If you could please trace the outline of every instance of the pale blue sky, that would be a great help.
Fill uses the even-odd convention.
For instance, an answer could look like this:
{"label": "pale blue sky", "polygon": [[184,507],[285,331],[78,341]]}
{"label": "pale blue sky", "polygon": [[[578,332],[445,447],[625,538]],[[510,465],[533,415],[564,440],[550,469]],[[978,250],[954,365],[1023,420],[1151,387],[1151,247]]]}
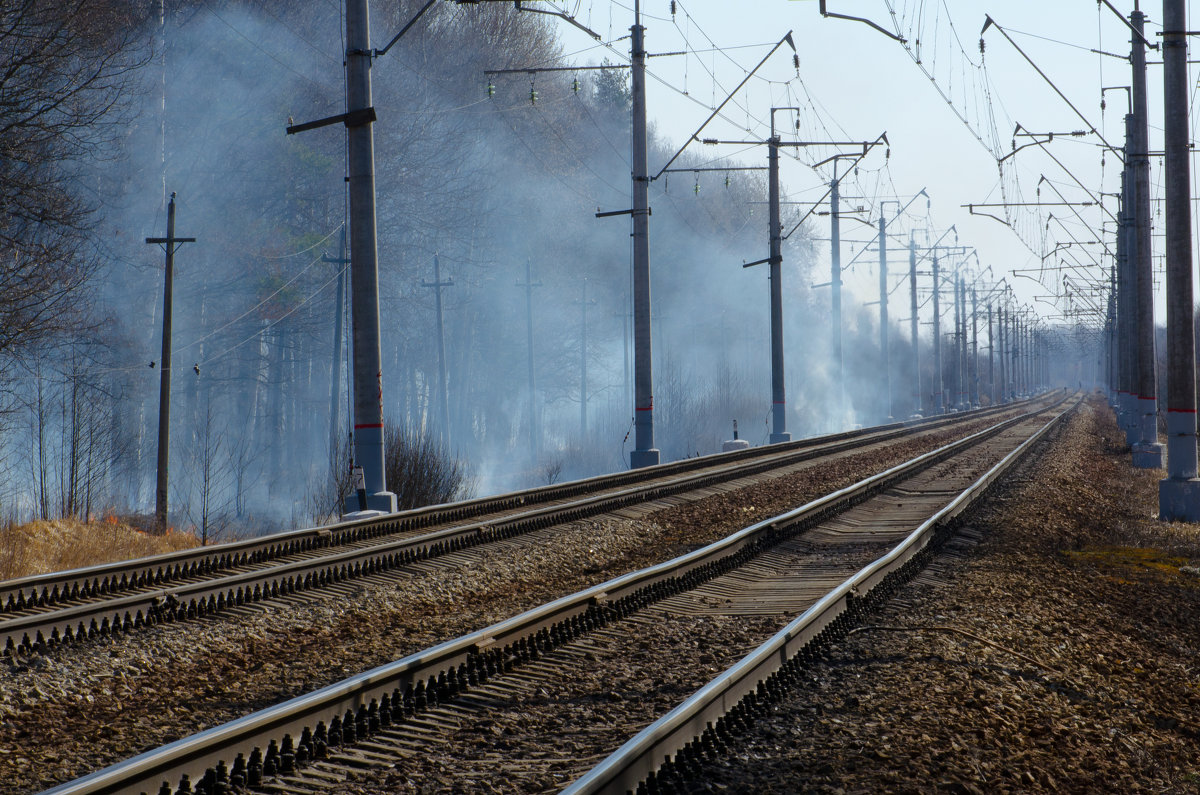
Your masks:
{"label": "pale blue sky", "polygon": [[[921,66],[904,46],[859,22],[821,18],[817,0],[680,0],[672,17],[670,0],[651,0],[642,4],[648,52],[707,51],[714,41],[726,51],[649,59],[648,114],[661,133],[681,144],[770,47],[744,47],[776,41],[792,29],[800,60],[799,79],[787,46],[773,56],[705,133],[725,138],[765,137],[769,107],[802,104],[800,136],[871,140],[886,129],[892,154],[884,170],[882,153],[869,155],[859,171],[858,187],[843,183],[843,194],[864,196],[863,205],[894,191],[907,198],[924,186],[932,197],[933,222],[940,228],[956,225],[961,243],[978,247],[982,263],[1001,273],[1039,267],[1042,253],[1063,242],[1092,240],[1104,215],[1098,207],[1055,207],[1029,211],[1017,224],[1021,237],[995,220],[970,215],[962,204],[1001,201],[1000,181],[995,159],[986,146],[1009,152],[1015,121],[1030,131],[1066,133],[1094,125],[1112,146],[1122,146],[1126,99],[1124,90],[1107,91],[1107,110],[1100,111],[1101,87],[1130,85],[1128,61],[1091,52],[1129,53],[1129,32],[1113,12],[1091,0],[982,2],[961,0],[829,0],[829,11],[867,17],[890,30],[903,29]],[[1048,153],[1033,145],[1009,160],[1008,201],[1036,202],[1042,175],[1054,185],[1042,185],[1040,201],[1074,201],[1090,200]],[[1120,164],[1111,154],[1103,159],[1098,136],[1056,140],[1048,150],[1094,193],[1116,191]],[[632,19],[632,2],[584,2],[563,6],[605,38],[625,36]],[[828,177],[797,161],[784,161],[784,185],[794,197],[817,199]],[[979,37],[988,11],[1067,97],[1062,100],[996,29],[986,32],[985,70],[980,69]],[[1151,149],[1161,151],[1161,66],[1149,66]],[[589,38],[564,28],[564,43],[579,62],[598,62],[607,51],[589,48]],[[749,165],[766,161],[762,150],[698,147],[701,152],[730,154]],[[1027,278],[1009,278],[1027,303],[1046,291]],[[874,266],[848,275],[848,282],[870,293]],[[1147,39],[1154,41],[1162,6],[1147,7]],[[810,163],[833,151],[813,149],[805,157]],[[844,236],[867,227],[844,222]],[[628,39],[612,44],[615,51],[628,52]],[[1061,272],[1043,275],[1045,283],[1058,283]],[[1151,167],[1157,196],[1159,160]],[[983,144],[955,113],[968,118]],[[1038,308],[1049,316],[1057,310],[1043,302]],[[1126,14],[1131,3],[1113,2]],[[1077,246],[1081,263],[1091,259]],[[786,127],[787,114],[776,117]]]}

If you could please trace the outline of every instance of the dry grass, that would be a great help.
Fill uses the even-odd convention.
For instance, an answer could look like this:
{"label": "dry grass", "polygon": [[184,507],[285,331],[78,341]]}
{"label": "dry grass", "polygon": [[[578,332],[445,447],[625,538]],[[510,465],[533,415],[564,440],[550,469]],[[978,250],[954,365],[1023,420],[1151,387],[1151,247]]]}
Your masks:
{"label": "dry grass", "polygon": [[1187,557],[1169,555],[1160,550],[1151,548],[1122,546],[1102,546],[1067,552],[1068,557],[1089,561],[1098,568],[1124,570],[1136,573],[1155,572],[1166,577],[1184,577],[1187,582],[1189,566],[1191,559]]}
{"label": "dry grass", "polygon": [[132,528],[112,517],[88,523],[72,519],[31,522],[19,525],[8,523],[0,524],[0,581],[30,575],[71,569],[151,555],[199,546],[199,540],[190,533],[171,531],[162,536],[154,536]]}

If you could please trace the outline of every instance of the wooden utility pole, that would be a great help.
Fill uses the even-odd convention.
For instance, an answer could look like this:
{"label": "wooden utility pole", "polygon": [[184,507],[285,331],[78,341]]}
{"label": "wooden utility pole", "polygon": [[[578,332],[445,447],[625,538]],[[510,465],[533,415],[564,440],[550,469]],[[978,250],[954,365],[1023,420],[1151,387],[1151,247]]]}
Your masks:
{"label": "wooden utility pole", "polygon": [[532,281],[532,270],[531,259],[527,258],[526,269],[526,279],[524,283],[518,282],[517,286],[525,288],[526,296],[528,371],[529,408],[528,419],[530,434],[530,445],[531,465],[536,466],[539,458],[540,448],[540,435],[538,429],[536,405],[536,385],[534,357],[534,344],[532,298],[532,291],[534,287],[540,287],[541,283]]}
{"label": "wooden utility pole", "polygon": [[448,451],[451,444],[450,418],[448,396],[448,376],[446,358],[442,295],[442,288],[454,285],[452,278],[441,280],[439,255],[434,253],[434,282],[422,281],[422,286],[434,288],[435,294],[439,380],[439,398],[440,418],[444,442]]}
{"label": "wooden utility pole", "polygon": [[323,255],[322,260],[335,265],[337,282],[334,332],[331,371],[330,404],[329,459],[333,465],[338,454],[339,414],[341,373],[341,359],[344,305],[345,301],[345,286],[348,273],[346,267],[350,262],[346,255],[346,233],[344,227],[341,234],[340,253],[338,259]]}
{"label": "wooden utility pole", "polygon": [[168,499],[169,429],[171,362],[173,266],[174,253],[181,243],[195,242],[195,238],[175,237],[176,194],[172,191],[168,205],[168,217],[167,236],[163,238],[146,238],[146,243],[161,245],[165,251],[165,272],[162,347],[160,361],[160,396],[157,465],[155,527],[158,533],[165,533],[167,527]]}
{"label": "wooden utility pole", "polygon": [[589,305],[596,305],[596,301],[587,299],[587,279],[585,278],[582,284],[582,295],[579,303],[581,307],[581,360],[580,383],[580,426],[581,442],[585,442],[588,434],[588,400],[587,396],[588,384],[587,366],[588,352],[588,323],[587,314]]}

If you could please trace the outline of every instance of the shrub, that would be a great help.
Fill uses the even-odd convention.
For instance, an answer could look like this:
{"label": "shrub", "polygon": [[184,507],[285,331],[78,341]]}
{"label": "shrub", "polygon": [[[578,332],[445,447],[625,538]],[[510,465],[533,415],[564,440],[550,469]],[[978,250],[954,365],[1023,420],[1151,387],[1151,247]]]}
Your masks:
{"label": "shrub", "polygon": [[468,497],[473,490],[473,483],[469,476],[465,462],[456,458],[429,433],[389,423],[385,428],[385,477],[388,488],[397,495],[398,506],[401,510],[449,502]]}
{"label": "shrub", "polygon": [[[398,509],[403,510],[468,498],[473,493],[474,484],[465,462],[455,457],[429,432],[388,422],[385,427],[384,467],[387,488],[396,494]],[[309,509],[312,519],[318,522],[336,520],[345,499],[352,496],[350,470],[344,463],[350,459],[344,443],[339,449],[325,482],[312,490]]]}

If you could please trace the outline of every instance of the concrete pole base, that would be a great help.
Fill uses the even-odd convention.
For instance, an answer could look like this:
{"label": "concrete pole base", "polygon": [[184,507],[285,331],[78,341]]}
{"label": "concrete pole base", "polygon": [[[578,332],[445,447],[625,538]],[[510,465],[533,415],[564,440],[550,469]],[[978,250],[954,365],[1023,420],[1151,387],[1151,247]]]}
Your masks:
{"label": "concrete pole base", "polygon": [[[342,513],[341,520],[347,522],[363,519],[383,517],[387,515],[385,511],[371,510],[360,511],[358,510]],[[358,498],[354,498],[356,503]]]}
{"label": "concrete pole base", "polygon": [[1122,396],[1121,407],[1119,417],[1120,427],[1126,431],[1127,437],[1127,443],[1131,445],[1140,440],[1140,436],[1136,435],[1130,436],[1138,433],[1137,426],[1139,416],[1137,411],[1136,398],[1127,393]]}
{"label": "concrete pole base", "polygon": [[722,444],[722,452],[728,452],[738,450],[748,449],[750,447],[750,443],[746,440],[742,439],[737,439],[735,440],[725,440]]}
{"label": "concrete pole base", "polygon": [[397,497],[394,493],[385,491],[368,495],[367,504],[369,510],[375,510],[382,511],[386,513],[394,513],[398,510]]}
{"label": "concrete pole base", "polygon": [[1159,518],[1166,521],[1200,522],[1200,478],[1182,479],[1165,478],[1159,482]]}
{"label": "concrete pole base", "polygon": [[636,469],[660,464],[660,454],[659,450],[654,448],[646,450],[635,450],[631,451],[630,458],[631,468]]}
{"label": "concrete pole base", "polygon": [[1136,423],[1129,422],[1128,416],[1124,428],[1127,447],[1128,446],[1132,447],[1140,442],[1141,436],[1140,429],[1136,428]]}
{"label": "concrete pole base", "polygon": [[366,511],[360,510],[359,498],[357,494],[352,494],[346,497],[343,507],[344,511],[343,518],[350,520],[346,517],[357,518],[387,514],[397,512],[397,498],[395,494],[390,492],[381,492],[366,495]]}
{"label": "concrete pole base", "polygon": [[1152,469],[1163,469],[1164,446],[1159,443],[1138,443],[1133,445],[1132,452],[1132,465],[1137,468]]}
{"label": "concrete pole base", "polygon": [[785,432],[781,433],[772,433],[769,437],[769,444],[775,444],[790,441],[792,437],[789,432]]}

